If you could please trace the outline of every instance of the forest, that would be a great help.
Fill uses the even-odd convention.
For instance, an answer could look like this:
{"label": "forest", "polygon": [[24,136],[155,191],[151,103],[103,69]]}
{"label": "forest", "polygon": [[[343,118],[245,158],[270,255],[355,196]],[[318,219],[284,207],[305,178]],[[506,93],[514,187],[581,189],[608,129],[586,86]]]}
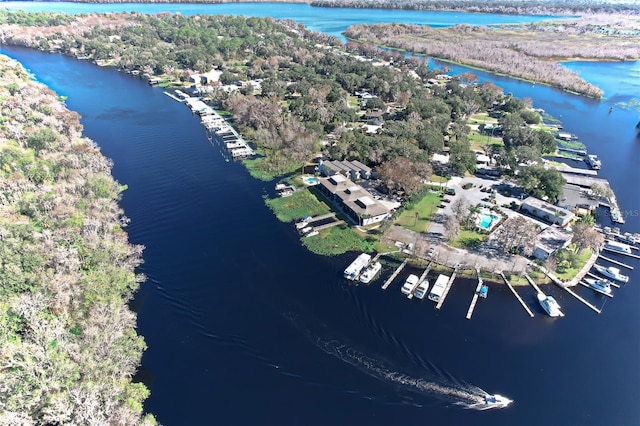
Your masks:
{"label": "forest", "polygon": [[153,416],[142,416],[142,405],[149,393],[145,385],[131,381],[140,363],[146,342],[136,333],[136,315],[128,308],[128,302],[144,278],[134,270],[142,261],[142,247],[130,244],[124,229],[127,219],[118,205],[119,194],[127,188],[110,177],[111,163],[100,152],[94,142],[83,137],[78,114],[66,109],[64,103],[53,91],[31,80],[21,65],[5,56],[0,56],[0,169],[2,175],[0,203],[0,425],[80,425],[93,424],[156,425]]}
{"label": "forest", "polygon": [[602,96],[602,90],[580,78],[576,73],[554,62],[561,59],[583,60],[637,60],[640,56],[640,25],[636,32],[624,33],[614,28],[575,20],[562,20],[523,25],[515,25],[486,27],[463,25],[441,28],[415,25],[395,24],[358,25],[349,27],[345,34],[349,39],[395,48],[448,60],[531,81],[548,84],[562,89],[597,98]]}

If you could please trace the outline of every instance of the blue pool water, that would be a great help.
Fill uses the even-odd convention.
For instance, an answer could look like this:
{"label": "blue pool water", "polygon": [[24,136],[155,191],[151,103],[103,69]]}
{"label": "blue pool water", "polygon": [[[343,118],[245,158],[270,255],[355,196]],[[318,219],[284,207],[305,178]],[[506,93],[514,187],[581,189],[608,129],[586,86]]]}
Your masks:
{"label": "blue pool water", "polygon": [[491,227],[492,223],[498,219],[498,217],[494,215],[483,213],[480,214],[480,219],[479,226],[485,230],[489,230]]}
{"label": "blue pool water", "polygon": [[303,176],[302,179],[305,184],[310,185],[314,185],[318,183],[319,182],[317,178],[312,176]]}

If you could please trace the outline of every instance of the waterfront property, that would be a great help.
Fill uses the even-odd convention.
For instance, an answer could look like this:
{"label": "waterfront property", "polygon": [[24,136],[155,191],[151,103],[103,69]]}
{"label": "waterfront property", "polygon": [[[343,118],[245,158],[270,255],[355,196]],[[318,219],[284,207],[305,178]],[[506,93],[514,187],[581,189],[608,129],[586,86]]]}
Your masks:
{"label": "waterfront property", "polygon": [[546,260],[558,250],[565,248],[570,244],[572,235],[564,230],[564,229],[556,225],[553,225],[548,227],[538,234],[537,239],[533,253],[533,256],[538,259]]}
{"label": "waterfront property", "polygon": [[342,175],[335,175],[328,177],[320,177],[317,187],[325,195],[355,223],[359,225],[367,225],[379,222],[388,217],[390,213],[388,207],[378,201],[368,192]]}
{"label": "waterfront property", "polygon": [[556,224],[562,227],[566,227],[575,217],[575,214],[568,210],[562,209],[554,205],[534,197],[527,197],[522,203],[520,209],[535,217],[552,224]]}

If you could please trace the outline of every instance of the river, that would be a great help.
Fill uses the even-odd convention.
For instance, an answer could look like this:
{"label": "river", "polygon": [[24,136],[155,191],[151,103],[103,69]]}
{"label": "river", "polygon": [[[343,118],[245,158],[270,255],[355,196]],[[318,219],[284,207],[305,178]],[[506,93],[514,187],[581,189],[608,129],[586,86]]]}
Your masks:
{"label": "river", "polygon": [[[556,288],[545,289],[560,302],[567,317],[552,321],[542,313],[529,287],[518,291],[536,314],[531,319],[504,286],[490,284],[489,299],[480,301],[471,320],[464,319],[476,282],[457,280],[440,312],[429,301],[406,300],[395,283],[384,292],[378,282],[368,286],[348,286],[340,276],[355,254],[327,258],[314,255],[302,248],[292,226],[278,222],[261,200],[263,195],[273,193],[273,184],[253,180],[240,164],[225,162],[217,145],[212,146],[189,110],[138,79],[63,56],[2,46],[2,52],[21,61],[41,81],[68,98],[68,108],[79,112],[86,132],[114,162],[113,175],[128,186],[121,203],[131,221],[128,231],[132,242],[146,246],[142,271],[149,276],[132,305],[138,313],[139,330],[150,348],[144,354],[140,376],[153,392],[144,407],[164,425],[372,425],[465,424],[488,425],[640,425],[637,397],[640,393],[639,272],[631,271],[631,283],[615,291],[615,298],[606,301],[583,287],[576,291],[603,309],[600,316]],[[610,181],[628,218],[624,231],[640,232],[640,200],[634,183],[640,181],[640,142],[635,126],[638,113],[619,106],[639,94],[628,90],[637,86],[638,63],[604,64],[581,66],[597,85],[603,80],[607,101],[595,101],[546,87],[475,72],[519,97],[531,96],[538,107],[561,119],[566,130],[579,136],[603,161],[601,175]],[[506,410],[475,411],[463,409],[454,403],[469,402],[478,392],[474,386],[511,397],[515,402]],[[380,11],[358,10],[360,22],[379,15]],[[294,5],[273,4],[270,11],[283,15]],[[104,5],[73,5],[99,9]]]}

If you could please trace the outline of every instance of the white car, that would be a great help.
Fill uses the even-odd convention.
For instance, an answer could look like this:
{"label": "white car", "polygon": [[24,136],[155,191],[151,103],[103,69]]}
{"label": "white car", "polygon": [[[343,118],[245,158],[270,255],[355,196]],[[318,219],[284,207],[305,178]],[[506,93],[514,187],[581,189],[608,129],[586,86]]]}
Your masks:
{"label": "white car", "polygon": [[430,248],[427,254],[428,257],[433,257],[436,253],[436,249],[434,248]]}

